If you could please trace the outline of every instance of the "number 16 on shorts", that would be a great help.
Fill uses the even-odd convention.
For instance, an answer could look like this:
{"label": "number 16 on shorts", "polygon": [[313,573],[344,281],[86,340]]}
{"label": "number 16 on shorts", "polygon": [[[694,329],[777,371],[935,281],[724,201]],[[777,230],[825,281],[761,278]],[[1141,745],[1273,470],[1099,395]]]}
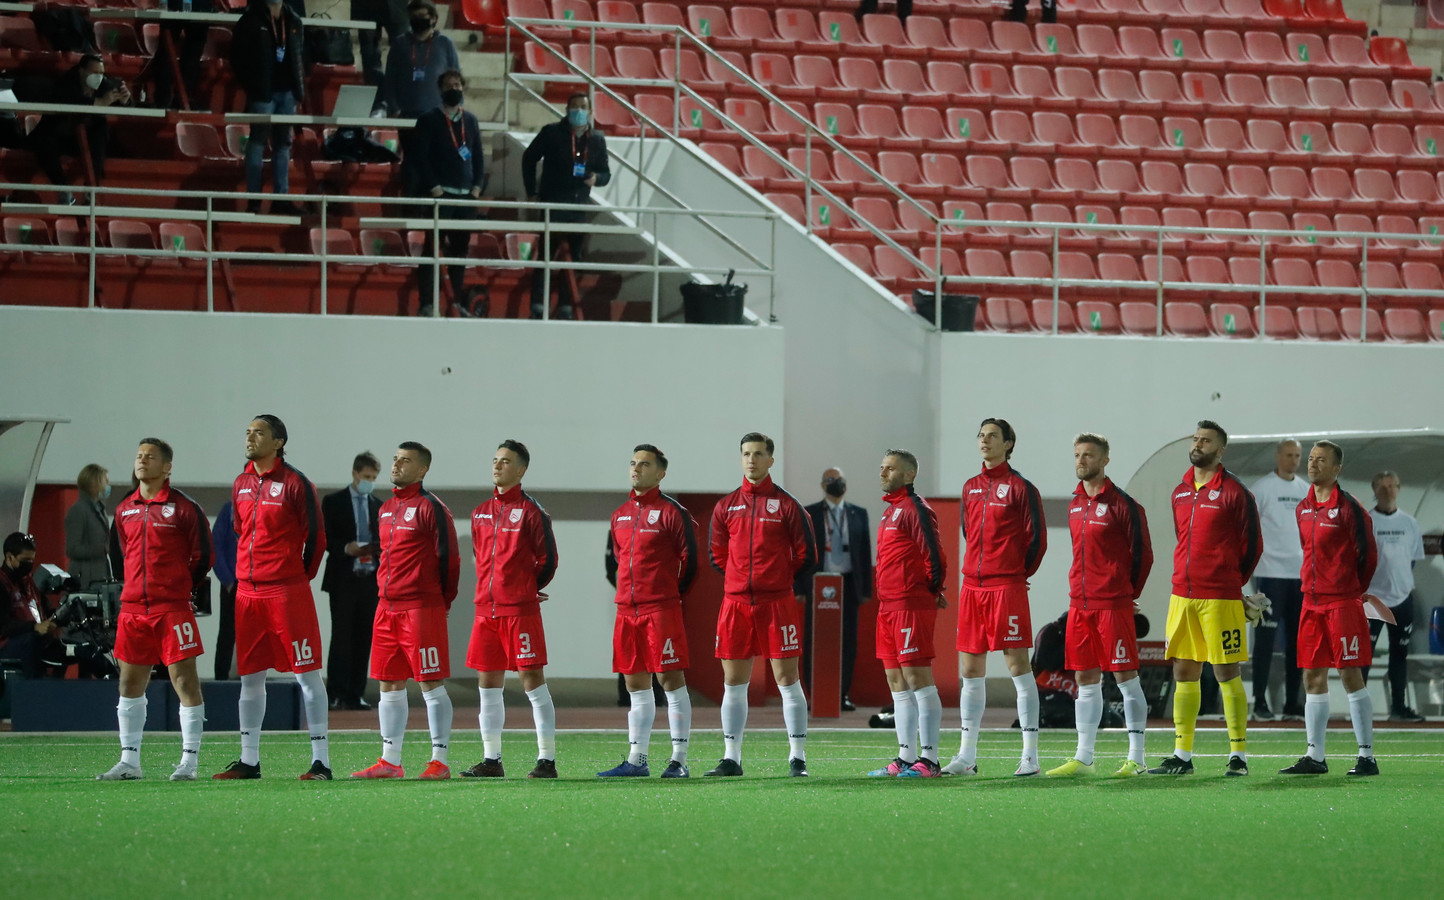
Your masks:
{"label": "number 16 on shorts", "polygon": [[293,661],[295,666],[301,666],[312,661],[314,657],[314,652],[309,643],[309,639],[303,639],[298,641],[292,641],[293,655]]}

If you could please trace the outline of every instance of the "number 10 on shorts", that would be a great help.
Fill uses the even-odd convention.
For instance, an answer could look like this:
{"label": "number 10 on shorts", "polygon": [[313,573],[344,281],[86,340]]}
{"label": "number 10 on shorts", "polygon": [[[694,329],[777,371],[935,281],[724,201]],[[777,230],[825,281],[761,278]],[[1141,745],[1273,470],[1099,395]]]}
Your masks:
{"label": "number 10 on shorts", "polygon": [[430,673],[439,671],[440,667],[439,656],[439,652],[437,646],[419,648],[418,655],[422,673]]}

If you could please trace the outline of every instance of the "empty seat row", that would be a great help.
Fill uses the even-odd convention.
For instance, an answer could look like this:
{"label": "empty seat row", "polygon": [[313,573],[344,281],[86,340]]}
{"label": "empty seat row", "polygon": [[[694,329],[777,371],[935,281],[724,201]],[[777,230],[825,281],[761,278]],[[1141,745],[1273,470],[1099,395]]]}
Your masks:
{"label": "empty seat row", "polygon": [[[191,222],[160,222],[155,229],[146,221],[120,219],[108,219],[100,227],[99,236],[104,237],[99,246],[130,250],[168,250],[178,253],[203,252],[206,248],[205,234],[201,226]],[[2,225],[5,243],[33,247],[57,247],[72,248],[81,253],[88,247],[86,233],[80,221],[69,216],[52,220],[30,217],[5,216]],[[40,250],[26,251],[7,251],[20,254],[28,261],[68,261],[74,258],[73,254]],[[203,264],[200,260],[181,257],[174,258],[156,257],[145,262],[158,265]],[[115,264],[127,262],[118,256],[101,256],[100,264]]]}
{"label": "empty seat row", "polygon": [[[215,126],[207,123],[179,122],[176,127],[177,148],[182,156],[194,159],[230,161],[244,158],[249,137],[250,125],[225,125],[223,142],[220,133]],[[394,129],[370,129],[372,139],[394,152],[399,152],[398,132]],[[327,127],[320,132],[323,140],[335,132],[335,128]]]}

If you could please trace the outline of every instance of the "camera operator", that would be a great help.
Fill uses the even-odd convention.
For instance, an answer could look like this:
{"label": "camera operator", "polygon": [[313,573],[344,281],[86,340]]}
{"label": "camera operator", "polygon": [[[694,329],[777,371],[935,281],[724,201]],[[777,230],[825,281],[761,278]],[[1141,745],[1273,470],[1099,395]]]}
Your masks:
{"label": "camera operator", "polygon": [[180,702],[182,757],[169,780],[195,781],[205,711],[195,659],[204,652],[191,600],[204,585],[213,562],[211,535],[204,512],[192,499],[170,485],[173,454],[170,444],[155,437],[141,439],[133,468],[140,485],[119,503],[111,529],[112,569],[124,572],[115,653],[121,668],[117,713],[122,759],[112,768],[96,777],[100,780],[135,780],[141,778],[140,749],[146,718],[146,690],[154,664],[165,664]]}
{"label": "camera operator", "polygon": [[57,648],[59,630],[43,596],[31,578],[37,549],[32,535],[16,532],[5,537],[3,548],[3,564],[0,568],[0,589],[4,595],[0,600],[0,660],[19,661],[22,673],[29,678],[41,677],[46,668],[45,657],[53,658]]}
{"label": "camera operator", "polygon": [[[61,188],[60,203],[74,204],[74,195],[64,188],[70,184],[62,161],[66,157],[78,158],[81,154],[80,129],[84,129],[94,174],[98,182],[104,178],[109,138],[107,119],[100,115],[79,115],[46,113],[28,136],[29,147],[52,183]],[[132,94],[122,80],[106,77],[104,59],[97,54],[85,54],[80,61],[56,81],[49,103],[104,107],[132,105]]]}

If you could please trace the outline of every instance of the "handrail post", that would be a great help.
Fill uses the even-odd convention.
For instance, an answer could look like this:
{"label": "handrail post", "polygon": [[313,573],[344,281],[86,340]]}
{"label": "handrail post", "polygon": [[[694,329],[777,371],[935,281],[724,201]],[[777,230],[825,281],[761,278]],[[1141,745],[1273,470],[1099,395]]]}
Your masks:
{"label": "handrail post", "polygon": [[935,222],[935,233],[934,248],[935,252],[934,273],[934,294],[935,324],[941,331],[941,324],[944,292],[945,288],[942,267],[942,232],[941,219]]}
{"label": "handrail post", "polygon": [[504,43],[505,49],[504,63],[505,69],[503,81],[503,97],[504,117],[509,127],[511,123],[511,115],[510,94],[512,75],[512,55],[510,50],[512,29],[509,23],[509,16],[508,21],[504,23],[505,31]]}
{"label": "handrail post", "polygon": [[215,262],[213,240],[213,196],[206,196],[206,205],[205,238],[206,262],[206,282],[207,312],[215,312],[214,295],[214,266]]}
{"label": "handrail post", "polygon": [[542,271],[543,288],[541,301],[542,309],[542,321],[549,321],[550,317],[551,285],[552,262],[551,251],[551,205],[547,204],[543,211],[543,220],[542,243],[544,267]]}
{"label": "handrail post", "polygon": [[775,324],[777,320],[775,311],[776,295],[776,271],[778,224],[778,216],[774,212],[768,216],[771,227],[771,243],[769,261],[769,324]]}
{"label": "handrail post", "polygon": [[[1053,278],[1052,291],[1053,310],[1052,315],[1052,333],[1056,336],[1059,332],[1060,286],[1058,279],[1059,273],[1059,230],[1055,227],[1053,233],[1051,250]],[[938,320],[941,321],[941,308],[939,304],[938,311]]]}
{"label": "handrail post", "polygon": [[[1156,336],[1162,336],[1164,331],[1163,325],[1164,303],[1164,282],[1161,255],[1160,259],[1156,292]],[[1157,243],[1161,251],[1164,240],[1164,234],[1161,222],[1156,233]]]}
{"label": "handrail post", "polygon": [[813,183],[811,150],[812,146],[812,134],[808,130],[805,134],[805,156],[804,201],[804,216],[807,234],[811,235],[813,231],[812,192]]}
{"label": "handrail post", "polygon": [[[653,209],[652,214],[652,320],[653,324],[659,323],[660,275],[660,242],[658,236],[658,212]],[[574,298],[574,303],[580,298]],[[574,307],[574,317],[576,312]]]}
{"label": "handrail post", "polygon": [[432,285],[433,289],[432,298],[432,309],[431,316],[435,318],[439,317],[440,305],[440,292],[441,270],[440,260],[442,256],[439,222],[440,203],[439,198],[433,198],[433,258]]}
{"label": "handrail post", "polygon": [[323,195],[321,203],[321,219],[322,243],[321,247],[320,312],[324,317],[328,312],[328,267],[327,262],[329,246],[327,223],[328,210],[327,203],[327,198]]}
{"label": "handrail post", "polygon": [[88,226],[89,233],[88,240],[89,274],[89,308],[96,308],[97,278],[97,271],[96,246],[97,242],[96,203],[96,188],[87,186],[86,189],[89,197]]}
{"label": "handrail post", "polygon": [[1367,325],[1368,297],[1369,293],[1368,284],[1368,236],[1364,235],[1361,242],[1362,251],[1360,281],[1361,285],[1361,307],[1360,330],[1360,343],[1366,343],[1368,338]]}
{"label": "handrail post", "polygon": [[1259,237],[1260,241],[1259,260],[1259,319],[1261,324],[1260,331],[1262,337],[1263,330],[1262,323],[1266,322],[1267,314],[1266,263],[1266,254],[1267,236],[1261,234]]}

